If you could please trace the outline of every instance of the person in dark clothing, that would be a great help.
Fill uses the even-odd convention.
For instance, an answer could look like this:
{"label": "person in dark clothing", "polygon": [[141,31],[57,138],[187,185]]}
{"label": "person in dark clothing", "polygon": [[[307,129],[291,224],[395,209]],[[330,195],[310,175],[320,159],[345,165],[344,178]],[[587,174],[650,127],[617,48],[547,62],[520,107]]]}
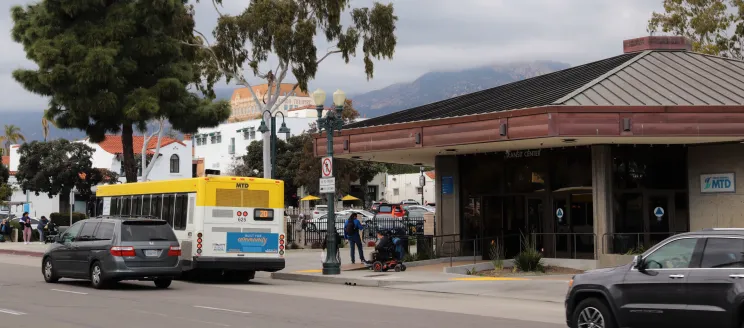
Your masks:
{"label": "person in dark clothing", "polygon": [[[343,244],[343,240],[338,231],[334,231],[333,234],[334,232],[336,236],[337,248],[337,260],[340,264],[341,260],[340,257],[340,253],[341,245]],[[325,250],[327,249],[329,238],[330,240],[330,234],[327,234],[322,243],[322,250],[324,251],[321,255],[321,259],[324,264],[326,258],[326,254]]]}
{"label": "person in dark clothing", "polygon": [[49,221],[45,216],[41,216],[41,217],[36,227],[39,233],[39,239],[41,243],[44,243],[45,239],[45,232],[44,230]]}
{"label": "person in dark clothing", "polygon": [[389,236],[384,235],[382,231],[377,231],[378,242],[375,247],[375,251],[372,255],[373,261],[385,261],[392,258],[395,246],[392,240]]}
{"label": "person in dark clothing", "polygon": [[2,236],[2,241],[10,241],[12,229],[12,227],[8,219],[3,219],[1,223],[0,224],[0,236]]}
{"label": "person in dark clothing", "polygon": [[353,213],[346,222],[344,227],[344,231],[345,237],[349,242],[351,252],[350,256],[352,264],[356,263],[355,262],[355,247],[358,247],[358,251],[361,262],[366,262],[363,251],[362,245],[362,241],[360,233],[364,228],[361,224],[357,218],[357,213]]}

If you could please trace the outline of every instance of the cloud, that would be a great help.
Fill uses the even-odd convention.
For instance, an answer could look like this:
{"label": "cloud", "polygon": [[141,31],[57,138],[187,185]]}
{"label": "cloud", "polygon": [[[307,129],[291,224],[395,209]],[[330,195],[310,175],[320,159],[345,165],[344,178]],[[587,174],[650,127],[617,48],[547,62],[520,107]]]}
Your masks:
{"label": "cloud", "polygon": [[[322,62],[315,80],[310,83],[311,88],[321,87],[327,90],[343,89],[350,94],[359,93],[381,88],[394,83],[410,81],[429,71],[452,70],[503,62],[533,60],[554,60],[576,65],[620,54],[622,40],[646,35],[645,27],[652,11],[662,10],[661,0],[629,0],[617,1],[571,0],[392,0],[398,17],[398,46],[393,60],[377,62],[374,78],[368,81],[359,56],[346,65],[338,55]],[[4,55],[0,59],[0,97],[4,100],[0,105],[0,111],[44,108],[46,100],[25,91],[9,74],[14,68],[34,66],[25,57],[22,47],[11,40],[9,33],[1,33],[0,40]],[[218,16],[210,0],[204,0],[196,5],[197,29],[210,36]],[[8,9],[13,5],[33,2],[20,0],[0,1],[0,28],[9,31],[12,26]],[[220,11],[235,15],[245,9],[246,1],[227,0]],[[351,0],[354,7],[371,5],[373,0]],[[329,46],[319,37],[318,50],[324,50]]]}

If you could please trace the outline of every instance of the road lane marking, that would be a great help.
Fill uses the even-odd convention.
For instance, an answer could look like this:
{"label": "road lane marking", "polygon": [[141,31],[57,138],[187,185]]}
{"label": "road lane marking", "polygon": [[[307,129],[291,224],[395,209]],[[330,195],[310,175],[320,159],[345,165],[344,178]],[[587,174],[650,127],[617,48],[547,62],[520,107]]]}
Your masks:
{"label": "road lane marking", "polygon": [[14,310],[4,309],[0,308],[0,313],[4,313],[14,315],[25,315],[26,313],[15,311]]}
{"label": "road lane marking", "polygon": [[499,277],[470,277],[466,278],[452,278],[449,280],[460,281],[526,281],[531,279],[523,278],[519,278]]}
{"label": "road lane marking", "polygon": [[314,269],[312,270],[305,270],[295,271],[295,273],[319,273],[323,271],[319,269]]}
{"label": "road lane marking", "polygon": [[[177,317],[171,317],[173,318],[181,320],[206,324],[223,327],[231,327],[230,325],[219,323],[199,320],[175,316]],[[133,311],[145,314],[149,314],[167,318],[169,316],[165,314],[146,311],[139,310],[135,310]]]}
{"label": "road lane marking", "polygon": [[247,312],[234,310],[219,308],[203,306],[198,306],[196,305],[192,307],[198,308],[211,310],[220,311],[237,313],[246,314],[251,314],[251,312]]}
{"label": "road lane marking", "polygon": [[49,289],[52,291],[62,292],[75,294],[84,295],[88,295],[88,293],[82,292],[71,291],[67,290],[55,289]]}

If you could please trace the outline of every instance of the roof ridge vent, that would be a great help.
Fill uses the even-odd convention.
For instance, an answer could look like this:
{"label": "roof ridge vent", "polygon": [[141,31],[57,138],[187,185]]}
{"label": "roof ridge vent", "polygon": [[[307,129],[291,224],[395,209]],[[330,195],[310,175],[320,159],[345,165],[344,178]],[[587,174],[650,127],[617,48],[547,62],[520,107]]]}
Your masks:
{"label": "roof ridge vent", "polygon": [[647,36],[645,37],[626,40],[623,41],[623,47],[624,53],[633,53],[651,50],[671,50],[692,51],[692,43],[688,38],[681,36]]}

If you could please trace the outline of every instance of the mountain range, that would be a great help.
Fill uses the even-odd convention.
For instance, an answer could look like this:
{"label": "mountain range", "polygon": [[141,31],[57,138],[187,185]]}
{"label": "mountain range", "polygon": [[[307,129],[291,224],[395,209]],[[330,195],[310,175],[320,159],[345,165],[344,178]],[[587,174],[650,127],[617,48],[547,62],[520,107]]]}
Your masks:
{"label": "mountain range", "polygon": [[[448,71],[430,72],[423,75],[411,82],[394,84],[378,90],[349,96],[354,102],[354,106],[361,115],[369,118],[423,105],[525,79],[568,68],[569,64],[553,61],[533,61],[484,66],[456,71]],[[3,112],[0,124],[13,124],[19,127],[27,140],[43,140],[43,136],[41,124],[42,112],[29,110],[16,112]],[[61,130],[50,126],[50,139],[63,138],[72,140],[84,138],[85,134],[79,130]],[[219,88],[215,90],[218,99],[224,99],[229,100],[234,88]]]}

